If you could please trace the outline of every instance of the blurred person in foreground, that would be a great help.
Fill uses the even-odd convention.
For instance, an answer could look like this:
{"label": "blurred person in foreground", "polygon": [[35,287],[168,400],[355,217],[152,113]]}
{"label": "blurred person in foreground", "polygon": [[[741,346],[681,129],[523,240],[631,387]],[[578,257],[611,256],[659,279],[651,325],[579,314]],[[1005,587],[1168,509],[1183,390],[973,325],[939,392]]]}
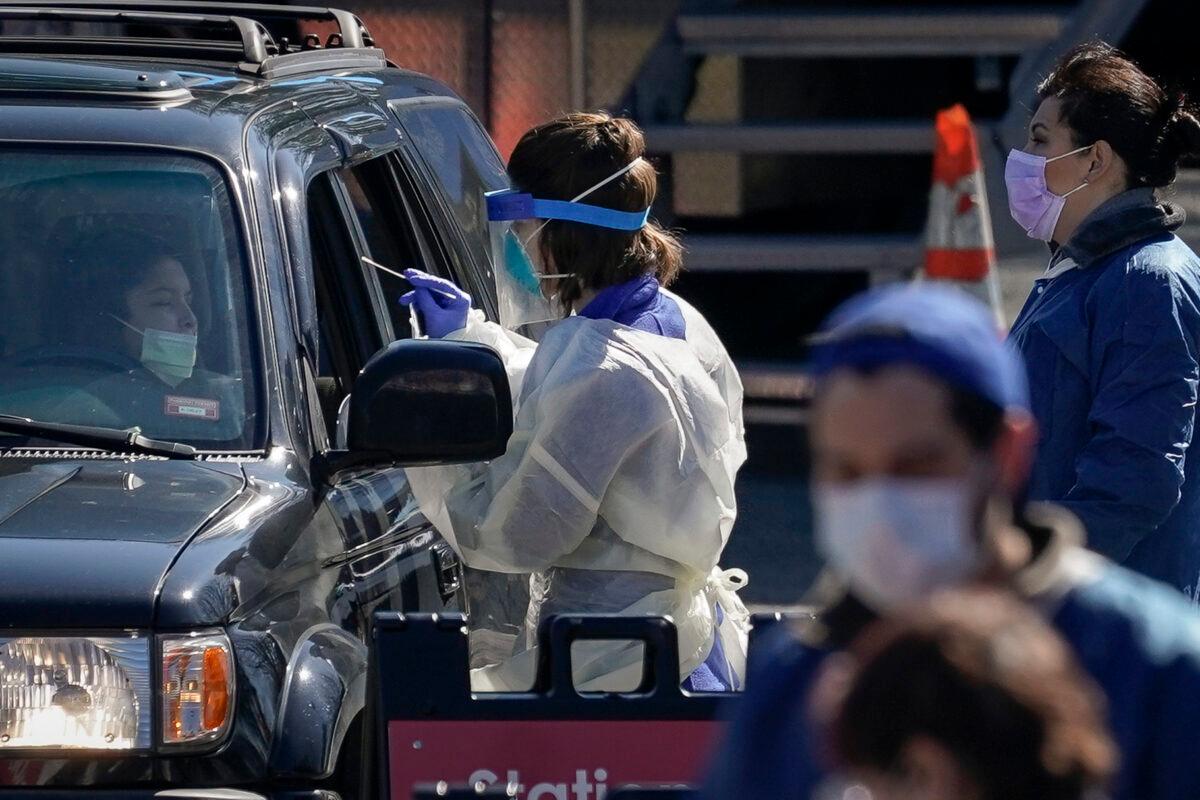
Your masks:
{"label": "blurred person in foreground", "polygon": [[857,297],[838,309],[824,326],[812,358],[817,387],[809,433],[812,445],[817,544],[829,561],[826,578],[818,583],[816,620],[764,633],[750,657],[746,696],[711,770],[708,798],[808,798],[821,777],[812,731],[804,715],[805,700],[825,657],[845,648],[867,624],[943,589],[969,585],[1008,587],[1046,616],[1105,694],[1122,763],[1112,791],[1117,800],[1200,798],[1200,616],[1179,592],[1114,564],[1083,548],[1083,532],[1073,516],[1055,507],[1021,502],[1037,435],[1030,413],[1024,368],[1014,350],[1000,341],[985,307],[951,288],[924,285],[884,288]]}
{"label": "blurred person in foreground", "polygon": [[[1005,591],[947,591],[893,619],[871,624],[842,657],[828,659],[813,696],[813,715],[826,743],[826,759],[850,781],[868,788],[872,800],[1101,800],[1116,767],[1116,749],[1105,727],[1103,696],[1080,668],[1066,644],[1037,613]],[[845,788],[830,782],[828,797],[845,797]]]}

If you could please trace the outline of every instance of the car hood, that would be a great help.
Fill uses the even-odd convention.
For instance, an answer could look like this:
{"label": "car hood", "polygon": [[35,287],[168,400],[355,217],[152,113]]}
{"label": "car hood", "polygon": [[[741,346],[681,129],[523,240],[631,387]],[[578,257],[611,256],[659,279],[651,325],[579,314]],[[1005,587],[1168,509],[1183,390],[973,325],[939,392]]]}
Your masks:
{"label": "car hood", "polygon": [[0,630],[62,628],[149,628],[153,623],[157,588],[182,547],[207,520],[241,491],[245,480],[236,466],[187,461],[129,460],[0,460]]}

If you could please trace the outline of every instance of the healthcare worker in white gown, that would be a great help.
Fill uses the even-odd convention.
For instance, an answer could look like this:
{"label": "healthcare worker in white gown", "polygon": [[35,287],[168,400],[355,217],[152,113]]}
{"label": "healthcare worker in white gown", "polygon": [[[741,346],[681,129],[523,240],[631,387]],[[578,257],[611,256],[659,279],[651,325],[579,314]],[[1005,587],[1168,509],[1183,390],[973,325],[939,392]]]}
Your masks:
{"label": "healthcare worker in white gown", "polygon": [[[744,572],[717,567],[735,520],[734,476],[745,459],[741,381],[716,333],[695,309],[663,288],[680,270],[680,248],[675,239],[647,219],[658,181],[654,168],[643,159],[644,139],[632,121],[599,114],[573,114],[532,129],[518,143],[507,169],[516,188],[486,196],[502,324],[487,321],[455,284],[414,270],[405,274],[415,288],[401,299],[415,308],[428,336],[486,343],[504,357],[516,403],[514,431],[504,456],[482,465],[409,469],[409,480],[423,511],[471,568],[531,575],[529,611],[510,658],[471,673],[475,690],[528,690],[534,682],[537,625],[552,613],[669,615],[677,626],[684,687],[697,692],[741,689],[749,619],[735,591],[747,582]],[[629,690],[641,682],[641,649],[621,642],[580,642],[572,651],[575,684],[580,690]],[[512,332],[518,325],[555,319],[536,342]]]}

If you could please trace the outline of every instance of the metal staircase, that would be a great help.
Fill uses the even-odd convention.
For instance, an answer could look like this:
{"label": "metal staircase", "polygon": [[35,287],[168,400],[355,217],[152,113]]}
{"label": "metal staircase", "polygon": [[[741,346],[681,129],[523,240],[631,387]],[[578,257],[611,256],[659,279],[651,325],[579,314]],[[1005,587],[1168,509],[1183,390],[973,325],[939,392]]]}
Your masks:
{"label": "metal staircase", "polygon": [[[806,337],[836,303],[870,283],[905,279],[923,262],[923,233],[931,179],[932,123],[936,110],[964,101],[979,128],[998,254],[1012,270],[1013,305],[1019,306],[1027,281],[1045,262],[1045,248],[1025,237],[1004,212],[1003,162],[1009,148],[1023,145],[1036,81],[1067,48],[1094,36],[1121,43],[1143,8],[1165,0],[1043,0],[1037,4],[1000,0],[991,5],[951,0],[682,0],[682,9],[620,104],[638,117],[669,181],[657,215],[684,230],[687,269],[677,288],[714,322],[738,364],[745,385],[750,461],[738,480],[739,521],[722,561],[747,569],[754,578],[745,596],[752,602],[793,602],[811,582],[821,561],[812,546],[805,437],[801,434],[811,390],[804,370]],[[1200,244],[1200,170],[1182,175],[1174,199],[1190,211]],[[1143,54],[1163,50],[1163,31],[1177,29],[1178,8],[1165,8],[1144,36]],[[1169,49],[1186,62],[1191,36],[1182,29]]]}
{"label": "metal staircase", "polygon": [[[926,0],[919,8],[898,0],[854,4],[796,0],[684,0],[681,10],[622,103],[642,122],[650,149],[671,169],[670,192],[658,214],[685,230],[687,272],[678,288],[713,320],[729,344],[747,383],[747,421],[773,424],[802,422],[807,387],[803,367],[806,338],[833,304],[870,283],[908,278],[921,264],[935,111],[958,101],[966,103],[980,129],[993,208],[1003,209],[1002,159],[1009,146],[1022,143],[1030,93],[1038,75],[1068,46],[1098,35],[1118,41],[1138,15],[1143,0],[1070,0],[977,5]],[[1007,230],[1007,220],[995,219],[1002,256],[1030,246]]]}

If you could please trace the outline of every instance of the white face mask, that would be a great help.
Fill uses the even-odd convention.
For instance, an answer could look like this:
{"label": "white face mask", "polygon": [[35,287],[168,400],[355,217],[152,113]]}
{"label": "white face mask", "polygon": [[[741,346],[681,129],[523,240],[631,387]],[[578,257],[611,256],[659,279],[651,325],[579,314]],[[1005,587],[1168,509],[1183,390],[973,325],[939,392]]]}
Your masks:
{"label": "white face mask", "polygon": [[940,589],[960,584],[979,570],[982,558],[972,513],[971,481],[964,479],[870,479],[847,485],[818,483],[814,490],[817,546],[831,568],[847,580],[854,595],[879,613],[919,600]]}

